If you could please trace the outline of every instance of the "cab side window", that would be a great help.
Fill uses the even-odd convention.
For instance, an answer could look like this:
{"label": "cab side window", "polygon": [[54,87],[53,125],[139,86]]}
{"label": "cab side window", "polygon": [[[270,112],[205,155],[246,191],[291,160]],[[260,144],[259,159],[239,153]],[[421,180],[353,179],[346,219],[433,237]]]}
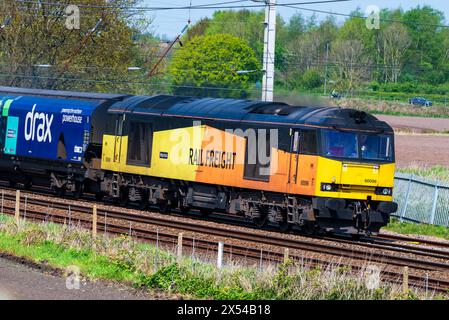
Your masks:
{"label": "cab side window", "polygon": [[316,155],[318,151],[317,148],[317,135],[316,130],[301,130],[300,139],[300,153],[303,154]]}
{"label": "cab side window", "polygon": [[153,132],[151,124],[142,122],[137,122],[131,121],[130,123],[128,139],[127,164],[150,167],[151,165],[151,158],[152,140]]}

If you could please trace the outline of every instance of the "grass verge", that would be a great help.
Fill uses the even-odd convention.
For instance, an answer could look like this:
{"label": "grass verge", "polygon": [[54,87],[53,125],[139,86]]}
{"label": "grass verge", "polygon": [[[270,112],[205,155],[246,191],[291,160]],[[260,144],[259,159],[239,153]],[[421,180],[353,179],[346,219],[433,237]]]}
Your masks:
{"label": "grass verge", "polygon": [[397,116],[411,116],[420,117],[443,118],[449,117],[449,107],[446,106],[436,105],[429,107],[415,106],[404,103],[388,101],[381,101],[366,99],[357,99],[342,99],[338,101],[336,105],[347,108],[353,108],[373,114],[381,114]]}
{"label": "grass verge", "polygon": [[424,235],[436,237],[444,239],[449,240],[449,228],[442,226],[422,224],[413,223],[409,222],[401,222],[397,219],[393,219],[384,229],[394,232],[402,234],[411,235]]}
{"label": "grass verge", "polygon": [[405,167],[396,168],[396,171],[401,173],[410,174],[424,178],[428,180],[439,181],[445,183],[449,183],[449,168],[441,166],[432,166],[428,167],[418,166],[411,166]]}
{"label": "grass verge", "polygon": [[367,289],[365,271],[355,275],[348,267],[336,264],[330,264],[326,267],[316,268],[308,268],[292,261],[277,266],[267,265],[261,270],[228,262],[226,267],[219,270],[213,264],[186,257],[178,264],[173,252],[162,250],[151,245],[137,242],[127,237],[99,236],[94,242],[88,231],[80,228],[63,226],[49,223],[20,222],[18,226],[11,217],[0,214],[0,252],[5,252],[12,255],[26,258],[32,261],[63,270],[71,266],[77,266],[84,277],[91,279],[101,279],[117,281],[141,288],[152,288],[180,294],[186,297],[212,299],[398,299],[448,298],[444,296],[427,296],[414,288],[404,295],[400,287],[382,282],[376,289]]}

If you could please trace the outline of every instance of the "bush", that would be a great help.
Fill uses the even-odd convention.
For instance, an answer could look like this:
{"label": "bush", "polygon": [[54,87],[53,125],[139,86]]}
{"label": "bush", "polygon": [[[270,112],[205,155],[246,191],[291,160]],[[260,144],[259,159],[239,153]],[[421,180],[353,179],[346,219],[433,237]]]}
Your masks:
{"label": "bush", "polygon": [[312,69],[308,69],[303,75],[302,80],[302,84],[304,88],[309,89],[313,89],[318,87],[322,85],[322,78],[318,71]]}
{"label": "bush", "polygon": [[[174,54],[169,67],[169,73],[174,89],[175,95],[182,95],[224,97],[247,98],[247,94],[246,90],[261,76],[260,66],[253,50],[246,41],[228,34],[218,34],[209,36],[198,36],[193,38]],[[239,74],[238,71],[248,71]]]}

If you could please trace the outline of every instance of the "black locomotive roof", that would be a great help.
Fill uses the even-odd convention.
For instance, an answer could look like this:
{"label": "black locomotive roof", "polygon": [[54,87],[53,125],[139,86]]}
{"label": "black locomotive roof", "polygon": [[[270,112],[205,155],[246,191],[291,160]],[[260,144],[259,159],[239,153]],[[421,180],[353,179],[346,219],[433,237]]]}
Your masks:
{"label": "black locomotive roof", "polygon": [[360,130],[373,130],[379,132],[392,132],[391,126],[369,114],[352,109],[347,109],[336,107],[323,107],[293,106],[280,102],[267,102],[247,100],[212,98],[199,98],[163,95],[156,96],[133,96],[116,103],[109,108],[109,113],[126,113],[155,115],[188,118],[259,123],[275,125],[300,125],[320,127],[330,127]]}
{"label": "black locomotive roof", "polygon": [[118,101],[130,96],[129,95],[119,94],[107,94],[97,93],[79,92],[61,91],[53,90],[31,89],[12,87],[8,87],[0,86],[0,93],[16,95],[38,96],[59,98],[76,99],[82,99],[105,100],[116,100]]}

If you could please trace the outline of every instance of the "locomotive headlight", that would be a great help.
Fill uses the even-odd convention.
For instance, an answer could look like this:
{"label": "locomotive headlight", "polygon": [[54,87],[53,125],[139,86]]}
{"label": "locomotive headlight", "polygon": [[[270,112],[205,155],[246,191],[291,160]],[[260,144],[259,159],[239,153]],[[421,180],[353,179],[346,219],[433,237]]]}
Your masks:
{"label": "locomotive headlight", "polygon": [[392,188],[384,187],[380,187],[376,188],[376,194],[381,195],[388,196],[392,195]]}
{"label": "locomotive headlight", "polygon": [[328,183],[322,183],[321,186],[322,191],[334,191],[336,188],[336,186]]}

